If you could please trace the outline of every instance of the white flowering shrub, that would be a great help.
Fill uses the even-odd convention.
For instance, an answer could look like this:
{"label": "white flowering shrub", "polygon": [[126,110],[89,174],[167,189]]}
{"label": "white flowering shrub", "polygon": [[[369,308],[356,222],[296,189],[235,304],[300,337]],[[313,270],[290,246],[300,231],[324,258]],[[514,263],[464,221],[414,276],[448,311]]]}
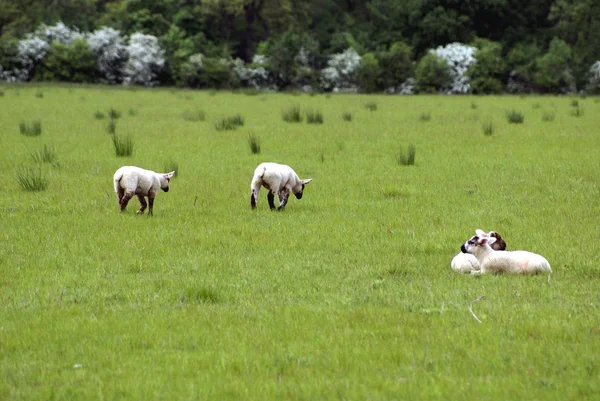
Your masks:
{"label": "white flowering shrub", "polygon": [[81,39],[85,36],[76,29],[71,29],[63,23],[59,21],[56,25],[52,26],[48,26],[42,23],[30,36],[39,38],[43,40],[49,44],[56,42],[66,45],[77,39]]}
{"label": "white flowering shrub", "polygon": [[354,80],[354,75],[360,65],[361,57],[354,49],[350,48],[343,52],[332,56],[329,60],[325,69],[321,70],[321,80],[320,85],[323,90],[336,92],[348,90],[353,91],[357,90]]}
{"label": "white flowering shrub", "polygon": [[410,77],[410,78],[406,79],[397,89],[396,93],[402,95],[412,95],[416,93],[416,82],[414,78]]}
{"label": "white flowering shrub", "polygon": [[589,72],[587,90],[591,91],[592,92],[600,92],[600,61],[596,61],[590,68]]}
{"label": "white flowering shrub", "polygon": [[128,46],[126,48],[129,57],[122,71],[124,84],[139,84],[147,86],[152,86],[158,84],[157,77],[165,65],[164,52],[160,47],[158,43],[158,39],[152,35],[147,35],[140,33],[135,33],[130,37]]}
{"label": "white flowering shrub", "polygon": [[125,45],[125,40],[120,35],[120,31],[114,29],[109,27],[102,27],[102,28],[86,35],[86,41],[93,54],[97,61],[98,69],[105,82],[110,83],[118,83],[121,79],[121,73],[128,56],[127,49]]}
{"label": "white flowering shrub", "polygon": [[50,44],[44,40],[37,37],[28,36],[26,39],[19,41],[18,48],[20,60],[24,70],[24,80],[29,79],[35,67],[41,63],[45,58],[47,56]]}
{"label": "white flowering shrub", "polygon": [[245,64],[239,57],[232,61],[232,71],[241,83],[243,85],[261,90],[272,89],[271,81],[269,73],[266,68],[268,61],[266,56],[258,54],[254,56],[251,64]]}
{"label": "white flowering shrub", "polygon": [[467,72],[470,66],[476,62],[475,53],[477,48],[459,43],[452,43],[445,46],[441,46],[431,51],[445,61],[450,66],[451,70],[452,84],[447,93],[468,93],[470,90],[469,78]]}

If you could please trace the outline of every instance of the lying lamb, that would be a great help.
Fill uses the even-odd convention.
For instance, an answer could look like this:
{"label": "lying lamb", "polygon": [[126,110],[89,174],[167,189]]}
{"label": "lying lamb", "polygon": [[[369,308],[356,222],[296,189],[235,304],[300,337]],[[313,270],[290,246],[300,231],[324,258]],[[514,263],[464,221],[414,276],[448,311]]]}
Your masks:
{"label": "lying lamb", "polygon": [[147,206],[144,196],[148,196],[149,215],[152,215],[154,201],[159,189],[168,192],[170,179],[175,175],[175,171],[168,173],[157,173],[153,171],[131,166],[123,166],[116,171],[114,175],[114,188],[117,195],[122,213],[124,211],[130,199],[137,194],[141,207],[136,214],[143,214]]}
{"label": "lying lamb", "polygon": [[490,247],[497,241],[495,237],[488,237],[482,230],[477,230],[475,235],[461,246],[461,252],[475,255],[480,265],[480,271],[471,271],[471,274],[500,273],[532,274],[543,273],[553,273],[549,263],[543,256],[527,251],[495,251]]}
{"label": "lying lamb", "polygon": [[313,179],[300,179],[291,167],[281,164],[266,162],[259,165],[255,170],[251,185],[251,197],[250,201],[252,210],[256,207],[261,186],[263,186],[269,191],[267,195],[269,206],[271,210],[275,209],[274,197],[277,193],[280,205],[278,210],[283,210],[287,203],[291,191],[297,199],[301,199],[306,184],[310,183]]}
{"label": "lying lamb", "polygon": [[[477,271],[480,269],[480,265],[476,257],[468,253],[464,253],[460,252],[454,257],[451,262],[451,268],[455,271],[459,273],[469,273],[472,271]],[[494,231],[491,231],[484,235],[488,237],[492,237],[496,238],[496,242],[491,245],[492,249],[498,251],[502,251],[506,249],[506,243],[498,233]]]}

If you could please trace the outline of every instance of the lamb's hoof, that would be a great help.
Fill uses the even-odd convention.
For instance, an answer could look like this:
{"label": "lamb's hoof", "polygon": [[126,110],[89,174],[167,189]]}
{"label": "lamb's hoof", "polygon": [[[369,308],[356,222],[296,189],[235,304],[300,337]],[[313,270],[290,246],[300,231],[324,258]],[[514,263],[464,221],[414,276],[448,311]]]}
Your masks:
{"label": "lamb's hoof", "polygon": [[283,211],[286,209],[284,207],[281,207],[277,208],[277,211]]}
{"label": "lamb's hoof", "polygon": [[142,215],[145,213],[142,211],[138,210],[136,213],[136,215]]}

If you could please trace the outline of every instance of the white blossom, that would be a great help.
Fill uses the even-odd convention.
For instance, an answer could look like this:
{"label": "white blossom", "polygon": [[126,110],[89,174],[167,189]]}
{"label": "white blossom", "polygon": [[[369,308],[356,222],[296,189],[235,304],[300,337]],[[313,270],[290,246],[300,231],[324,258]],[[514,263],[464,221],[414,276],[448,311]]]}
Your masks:
{"label": "white blossom", "polygon": [[445,46],[441,46],[431,51],[446,62],[450,66],[451,70],[452,84],[447,93],[468,93],[470,90],[469,78],[466,73],[470,66],[476,62],[475,53],[477,48],[459,43],[452,43]]}
{"label": "white blossom", "polygon": [[76,39],[80,39],[85,36],[76,29],[71,29],[64,24],[63,22],[59,21],[56,25],[52,26],[48,26],[42,23],[31,36],[39,38],[45,41],[50,44],[56,42],[67,45]]}
{"label": "white blossom", "polygon": [[231,63],[233,72],[243,84],[253,88],[263,90],[272,88],[270,77],[268,72],[264,66],[268,61],[267,57],[263,55],[255,55],[250,65],[245,64],[242,59],[236,58]]}
{"label": "white blossom", "polygon": [[360,65],[361,57],[354,49],[350,48],[341,53],[335,54],[328,60],[327,67],[321,71],[321,88],[325,90],[332,90],[336,92],[341,91],[356,91],[356,87],[354,83],[353,75],[357,70]]}
{"label": "white blossom", "polygon": [[102,75],[105,81],[109,83],[114,83],[118,82],[121,74],[121,69],[127,58],[127,49],[124,43],[124,39],[120,35],[120,31],[114,29],[109,27],[104,27],[87,35],[86,41],[89,47],[96,58],[99,71]]}
{"label": "white blossom", "polygon": [[600,61],[596,61],[590,68],[589,72],[588,83],[588,90],[595,91],[596,91],[600,90]]}
{"label": "white blossom", "polygon": [[134,33],[130,38],[129,43],[126,49],[129,56],[129,58],[123,69],[124,84],[141,84],[147,86],[152,86],[157,84],[156,78],[158,73],[161,71],[165,64],[164,51],[159,47],[158,40],[155,36],[139,33]]}

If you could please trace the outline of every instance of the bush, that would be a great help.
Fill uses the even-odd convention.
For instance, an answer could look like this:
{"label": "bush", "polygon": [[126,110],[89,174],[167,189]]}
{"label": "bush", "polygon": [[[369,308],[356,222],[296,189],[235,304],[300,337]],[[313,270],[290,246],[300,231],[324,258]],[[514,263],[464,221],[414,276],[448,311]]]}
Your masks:
{"label": "bush", "polygon": [[571,73],[570,66],[572,55],[571,49],[567,43],[560,39],[554,38],[551,42],[548,51],[542,57],[538,57],[536,61],[537,71],[534,75],[536,84],[545,91],[553,93],[567,93],[575,90],[575,81]]}
{"label": "bush", "polygon": [[449,68],[451,80],[451,85],[445,90],[449,93],[468,93],[470,90],[469,77],[467,74],[468,68],[476,62],[474,55],[476,50],[474,47],[465,45],[460,43],[451,43],[445,46],[441,46],[431,51],[441,59],[445,61]]}
{"label": "bush", "polygon": [[419,62],[415,71],[415,79],[417,88],[420,92],[429,93],[433,93],[448,89],[452,82],[450,68],[446,62],[433,53],[427,53]]}
{"label": "bush", "polygon": [[138,32],[131,35],[126,50],[129,56],[123,70],[123,82],[127,84],[139,84],[147,86],[153,86],[158,84],[157,77],[165,65],[164,52],[158,44],[158,40],[155,36],[142,34]]}
{"label": "bush", "polygon": [[508,68],[510,72],[507,87],[507,91],[511,93],[528,93],[535,90],[535,83],[534,76],[537,70],[535,60],[541,53],[539,49],[535,43],[518,43],[507,54],[507,60]]}
{"label": "bush", "polygon": [[98,78],[99,74],[94,56],[83,39],[77,39],[67,45],[57,42],[52,43],[49,49],[48,54],[43,63],[36,72],[36,78],[41,80],[50,81],[57,81],[83,83],[90,83],[95,82]]}
{"label": "bush", "polygon": [[592,93],[596,94],[600,93],[600,61],[596,61],[590,68],[588,72],[588,78],[587,83],[586,90]]}
{"label": "bush", "polygon": [[491,94],[503,92],[507,71],[506,64],[502,55],[502,45],[498,43],[483,39],[479,39],[474,42],[477,49],[475,54],[476,62],[470,66],[467,74],[470,78],[470,84],[472,92],[476,94]]}
{"label": "bush", "polygon": [[269,74],[273,79],[276,86],[280,88],[286,88],[292,86],[300,87],[306,85],[312,86],[315,82],[315,78],[312,72],[312,68],[315,64],[314,57],[318,49],[318,43],[310,36],[306,34],[298,34],[292,31],[289,31],[278,37],[274,37],[268,42],[264,44],[261,53],[266,55],[268,60],[265,67]]}
{"label": "bush", "polygon": [[127,49],[124,43],[124,39],[120,35],[120,31],[107,27],[103,27],[87,35],[86,40],[87,44],[96,60],[99,74],[101,79],[108,83],[116,83],[121,82],[123,78],[122,73],[123,68],[127,60]]}
{"label": "bush", "polygon": [[328,67],[322,70],[321,69],[320,85],[323,90],[328,91],[354,91],[356,88],[356,74],[361,63],[361,58],[353,48],[349,48],[342,53],[332,55],[327,63]]}
{"label": "bush", "polygon": [[414,69],[412,59],[412,48],[403,42],[396,42],[392,44],[387,52],[379,52],[375,54],[377,58],[380,71],[380,81],[382,89],[388,90],[392,92],[397,92],[402,84],[413,75]]}
{"label": "bush", "polygon": [[360,65],[356,72],[356,81],[361,91],[366,93],[370,93],[382,90],[381,80],[380,80],[381,70],[377,59],[373,53],[368,53],[362,56]]}
{"label": "bush", "polygon": [[225,61],[213,58],[205,57],[201,54],[191,55],[188,61],[182,65],[181,74],[181,80],[183,85],[193,88],[205,88],[228,89],[239,87],[239,82],[237,78]]}

